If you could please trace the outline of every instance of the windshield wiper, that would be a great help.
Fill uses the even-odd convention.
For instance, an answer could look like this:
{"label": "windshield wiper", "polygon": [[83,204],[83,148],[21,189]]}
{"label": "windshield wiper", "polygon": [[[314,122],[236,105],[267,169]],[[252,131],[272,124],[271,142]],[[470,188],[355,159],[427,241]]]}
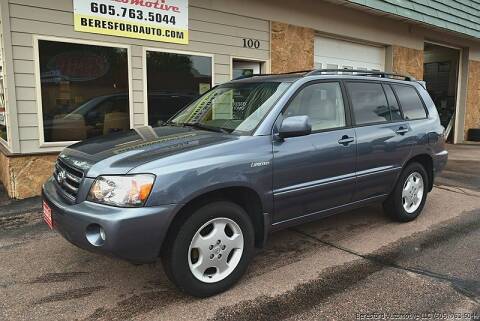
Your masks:
{"label": "windshield wiper", "polygon": [[220,127],[216,127],[210,126],[197,122],[195,123],[185,123],[182,125],[198,129],[201,129],[216,132],[225,133],[229,133],[229,131],[225,129]]}

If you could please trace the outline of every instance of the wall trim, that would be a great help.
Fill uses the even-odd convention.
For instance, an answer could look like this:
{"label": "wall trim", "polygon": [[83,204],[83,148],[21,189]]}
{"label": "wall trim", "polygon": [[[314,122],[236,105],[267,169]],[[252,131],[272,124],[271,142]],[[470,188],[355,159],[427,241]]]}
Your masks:
{"label": "wall trim", "polygon": [[4,73],[5,101],[6,113],[7,115],[6,120],[8,140],[7,144],[9,149],[15,152],[20,152],[20,145],[17,106],[16,87],[15,73],[14,70],[13,47],[11,37],[11,27],[10,8],[8,0],[0,0],[2,25],[4,53],[3,62]]}
{"label": "wall trim", "polygon": [[38,153],[13,153],[7,149],[4,145],[0,144],[0,153],[9,158],[17,158],[33,156],[41,156],[58,155],[61,151],[42,152]]}

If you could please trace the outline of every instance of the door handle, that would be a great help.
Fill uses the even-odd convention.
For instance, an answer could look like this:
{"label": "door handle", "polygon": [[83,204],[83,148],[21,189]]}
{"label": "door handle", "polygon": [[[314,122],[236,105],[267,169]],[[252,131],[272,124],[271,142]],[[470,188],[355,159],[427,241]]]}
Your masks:
{"label": "door handle", "polygon": [[346,135],[342,137],[338,142],[338,143],[342,145],[347,146],[351,143],[354,142],[355,139],[352,137],[350,137]]}
{"label": "door handle", "polygon": [[409,132],[409,129],[405,127],[403,127],[403,126],[399,128],[396,132],[397,134],[402,135],[407,134],[405,133]]}

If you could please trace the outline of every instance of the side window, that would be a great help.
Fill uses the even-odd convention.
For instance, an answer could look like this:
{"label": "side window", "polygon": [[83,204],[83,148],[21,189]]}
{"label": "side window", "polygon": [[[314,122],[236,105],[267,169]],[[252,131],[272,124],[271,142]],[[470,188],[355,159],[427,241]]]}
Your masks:
{"label": "side window", "polygon": [[317,83],[304,88],[296,95],[285,112],[284,117],[308,115],[312,126],[312,131],[316,131],[330,129],[345,127],[346,123],[344,103],[340,84],[336,82],[330,83]]}
{"label": "side window", "polygon": [[348,82],[347,87],[351,100],[356,124],[359,125],[374,123],[386,122],[391,120],[391,116],[386,97],[381,84],[375,83]]}
{"label": "side window", "polygon": [[405,119],[409,120],[426,118],[427,116],[426,112],[420,97],[417,92],[414,88],[410,86],[398,85],[392,85],[395,91],[399,100]]}
{"label": "side window", "polygon": [[391,113],[391,117],[393,121],[402,120],[402,117],[399,105],[394,93],[392,89],[389,85],[384,85],[385,94],[386,94]]}

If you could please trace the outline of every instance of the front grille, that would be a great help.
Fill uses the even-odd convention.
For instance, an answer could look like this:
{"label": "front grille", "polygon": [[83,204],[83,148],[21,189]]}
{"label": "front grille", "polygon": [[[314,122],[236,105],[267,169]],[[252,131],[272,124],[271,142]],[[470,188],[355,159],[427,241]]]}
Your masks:
{"label": "front grille", "polygon": [[59,159],[55,165],[54,173],[54,177],[59,186],[66,196],[72,200],[76,200],[79,191],[80,185],[82,181],[84,176],[83,172],[67,164],[63,161]]}

